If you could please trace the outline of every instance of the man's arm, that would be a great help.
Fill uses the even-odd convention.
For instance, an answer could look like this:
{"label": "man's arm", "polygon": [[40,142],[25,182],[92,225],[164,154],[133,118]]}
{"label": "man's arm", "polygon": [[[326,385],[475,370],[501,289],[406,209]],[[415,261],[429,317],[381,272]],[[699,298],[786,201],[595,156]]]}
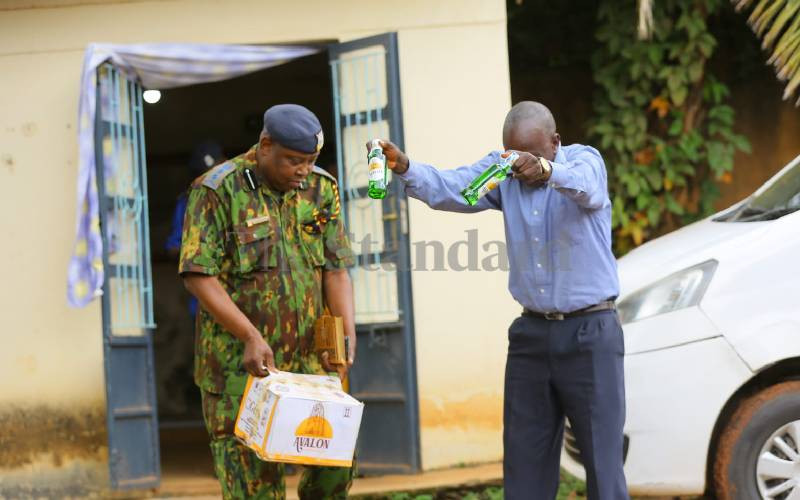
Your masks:
{"label": "man's arm", "polygon": [[579,146],[578,151],[570,153],[570,158],[562,162],[549,161],[551,172],[548,177],[546,172],[542,168],[542,163],[545,159],[540,160],[535,156],[527,152],[519,152],[520,156],[513,166],[515,178],[530,185],[536,185],[544,180],[554,188],[584,208],[595,210],[603,207],[608,198],[606,168],[600,153],[594,148],[587,146]]}
{"label": "man's arm", "polygon": [[553,187],[583,207],[594,210],[602,208],[609,198],[607,186],[607,176],[605,164],[599,152],[592,147],[582,146],[576,154],[571,154],[569,159],[563,163],[551,162],[552,172],[549,181]]}
{"label": "man's arm", "polygon": [[238,339],[245,343],[243,363],[246,370],[252,375],[262,377],[268,375],[267,369],[275,370],[273,353],[259,332],[233,302],[216,277],[220,271],[220,266],[225,253],[226,239],[227,215],[216,193],[205,186],[196,186],[190,191],[185,212],[179,264],[179,272],[188,291],[194,295],[219,324]]}
{"label": "man's arm", "polygon": [[499,189],[490,192],[483,197],[474,206],[468,205],[460,193],[467,185],[493,163],[500,160],[499,154],[490,154],[474,164],[449,170],[440,170],[430,165],[412,161],[395,145],[389,141],[381,140],[383,151],[390,169],[406,183],[405,190],[408,196],[421,200],[433,209],[466,213],[472,213],[490,209],[501,210],[501,199]]}
{"label": "man's arm", "polygon": [[356,350],[356,339],[354,313],[353,288],[347,269],[325,269],[323,273],[323,290],[325,301],[333,316],[342,316],[345,334],[349,340],[349,347],[347,355],[347,365],[340,365],[337,369],[342,380],[354,363]]}
{"label": "man's arm", "polygon": [[276,371],[273,352],[261,335],[261,333],[235,304],[219,282],[216,276],[209,276],[196,273],[184,273],[182,279],[187,290],[198,299],[202,306],[223,328],[245,344],[243,364],[248,373],[260,377],[268,376],[269,371]]}

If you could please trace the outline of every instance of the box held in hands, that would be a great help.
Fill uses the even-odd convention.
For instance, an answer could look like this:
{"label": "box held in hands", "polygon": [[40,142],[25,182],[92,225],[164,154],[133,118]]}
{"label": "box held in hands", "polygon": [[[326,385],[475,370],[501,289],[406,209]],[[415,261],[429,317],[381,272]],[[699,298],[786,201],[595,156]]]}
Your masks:
{"label": "box held in hands", "polygon": [[264,460],[312,465],[336,466],[351,467],[363,410],[363,404],[344,392],[339,379],[333,376],[303,375],[284,372],[279,372],[263,378],[249,376],[235,425],[235,436]]}

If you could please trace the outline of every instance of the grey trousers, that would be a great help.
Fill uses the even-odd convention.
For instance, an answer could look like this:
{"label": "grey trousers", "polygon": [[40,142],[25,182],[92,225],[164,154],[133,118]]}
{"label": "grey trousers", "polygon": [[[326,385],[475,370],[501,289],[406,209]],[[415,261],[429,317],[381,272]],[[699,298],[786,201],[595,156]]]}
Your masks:
{"label": "grey trousers", "polygon": [[624,375],[623,368],[624,344],[621,327],[615,310],[594,312],[557,321],[520,316],[509,327],[509,346],[505,377],[504,418],[504,480],[505,498],[509,500],[555,499],[558,488],[560,457],[566,415],[575,434],[587,477],[587,491],[589,500],[618,500],[629,499],[623,469],[623,428],[625,417]]}

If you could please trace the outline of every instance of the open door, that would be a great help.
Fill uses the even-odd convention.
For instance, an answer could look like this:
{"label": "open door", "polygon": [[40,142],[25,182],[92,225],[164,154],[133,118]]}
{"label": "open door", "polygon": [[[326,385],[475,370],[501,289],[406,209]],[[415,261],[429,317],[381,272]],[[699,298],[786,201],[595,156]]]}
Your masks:
{"label": "open door", "polygon": [[100,224],[103,243],[103,264],[105,272],[102,302],[110,476],[113,489],[137,489],[158,487],[160,477],[158,431],[153,374],[153,360],[151,334],[154,327],[153,313],[144,135],[142,116],[142,89],[136,82],[128,80],[111,65],[104,64],[97,71],[97,102],[95,138]]}
{"label": "open door", "polygon": [[332,79],[340,190],[342,209],[358,262],[351,272],[355,295],[357,342],[356,364],[350,377],[351,394],[365,403],[358,447],[359,471],[369,474],[417,472],[420,468],[418,409],[407,215],[407,201],[400,182],[391,179],[389,194],[382,200],[371,200],[367,195],[366,142],[373,138],[388,138],[403,149],[403,136],[396,32],[329,46]]}

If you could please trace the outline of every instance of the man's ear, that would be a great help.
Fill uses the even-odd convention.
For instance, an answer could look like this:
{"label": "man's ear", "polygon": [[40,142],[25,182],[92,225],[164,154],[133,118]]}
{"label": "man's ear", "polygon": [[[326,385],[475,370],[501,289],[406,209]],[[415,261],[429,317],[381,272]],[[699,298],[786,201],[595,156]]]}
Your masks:
{"label": "man's ear", "polygon": [[558,133],[554,133],[552,137],[552,143],[554,147],[554,150],[557,149],[560,143],[560,136]]}
{"label": "man's ear", "polygon": [[266,134],[261,134],[259,141],[259,147],[262,153],[267,153],[272,147],[273,143],[270,136]]}

